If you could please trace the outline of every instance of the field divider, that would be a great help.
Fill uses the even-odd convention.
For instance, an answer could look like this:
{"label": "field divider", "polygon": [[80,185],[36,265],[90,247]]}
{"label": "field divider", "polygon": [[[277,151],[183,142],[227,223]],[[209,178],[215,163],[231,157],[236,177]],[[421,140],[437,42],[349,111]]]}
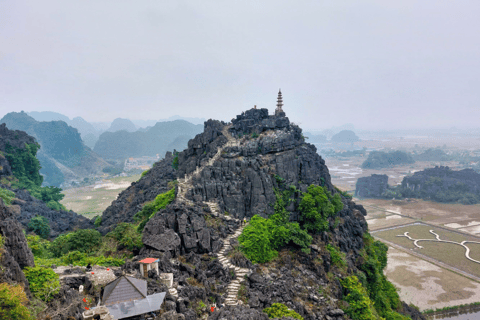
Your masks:
{"label": "field divider", "polygon": [[446,269],[450,271],[465,277],[480,284],[480,278],[467,272],[463,271],[459,269],[437,260],[429,257],[407,248],[401,246],[379,237],[372,234],[375,239],[380,241],[394,248],[416,257],[423,260],[431,263],[441,268]]}

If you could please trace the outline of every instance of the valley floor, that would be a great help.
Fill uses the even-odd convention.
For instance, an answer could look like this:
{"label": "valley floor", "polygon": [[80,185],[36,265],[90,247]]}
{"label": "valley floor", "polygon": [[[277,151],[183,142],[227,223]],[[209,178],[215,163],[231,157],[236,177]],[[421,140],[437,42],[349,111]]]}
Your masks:
{"label": "valley floor", "polygon": [[61,202],[68,210],[72,210],[79,214],[81,214],[88,218],[92,218],[97,215],[100,216],[105,209],[110,205],[112,201],[116,199],[119,193],[129,187],[132,182],[139,180],[140,175],[135,175],[131,176],[111,178],[102,180],[92,185],[81,187],[68,189],[61,192],[66,195]]}

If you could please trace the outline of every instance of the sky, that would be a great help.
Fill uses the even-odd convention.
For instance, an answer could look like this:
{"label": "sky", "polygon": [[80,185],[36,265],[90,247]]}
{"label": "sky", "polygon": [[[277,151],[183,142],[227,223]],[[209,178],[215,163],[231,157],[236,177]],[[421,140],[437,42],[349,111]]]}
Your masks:
{"label": "sky", "polygon": [[278,89],[282,88],[285,114],[293,121],[308,129],[319,129],[351,123],[357,128],[371,130],[453,127],[477,127],[480,116],[480,1],[408,0],[396,1],[374,0],[231,1],[93,0],[72,1],[58,0],[0,0],[0,117],[11,111],[56,111],[71,117],[80,116],[89,121],[111,121],[118,117],[134,119],[163,119],[174,115],[228,120],[256,105],[274,112]]}

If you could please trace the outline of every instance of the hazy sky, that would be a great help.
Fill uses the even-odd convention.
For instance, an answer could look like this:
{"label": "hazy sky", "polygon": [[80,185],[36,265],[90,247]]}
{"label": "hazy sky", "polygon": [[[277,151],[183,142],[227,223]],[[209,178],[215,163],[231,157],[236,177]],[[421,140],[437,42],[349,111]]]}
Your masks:
{"label": "hazy sky", "polygon": [[305,128],[321,128],[352,123],[358,128],[463,127],[477,126],[480,118],[480,0],[350,1],[269,1],[203,1],[41,0],[0,0],[0,117],[11,111],[57,111],[70,117],[81,116],[89,121],[110,121],[118,117],[137,119],[158,119],[176,115],[229,120],[237,114],[256,105],[274,110],[278,88],[282,88],[287,116]]}

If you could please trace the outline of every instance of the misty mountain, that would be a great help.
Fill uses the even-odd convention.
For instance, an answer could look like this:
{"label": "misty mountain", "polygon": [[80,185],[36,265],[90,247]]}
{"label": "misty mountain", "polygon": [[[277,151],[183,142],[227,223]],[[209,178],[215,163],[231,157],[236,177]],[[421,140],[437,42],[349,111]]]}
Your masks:
{"label": "misty mountain", "polygon": [[77,129],[80,134],[83,141],[84,141],[85,145],[92,149],[97,141],[99,136],[104,130],[99,131],[90,123],[85,120],[81,117],[76,117],[71,120],[66,116],[62,114],[56,112],[46,111],[40,112],[32,112],[26,113],[37,121],[47,121],[45,122],[54,121],[63,121],[72,127]]}
{"label": "misty mountain", "polygon": [[137,129],[133,122],[131,120],[127,119],[120,118],[116,118],[111,124],[109,128],[106,130],[109,132],[115,132],[125,130],[123,131],[131,132],[135,132]]}
{"label": "misty mountain", "polygon": [[203,131],[203,125],[195,125],[183,120],[177,120],[168,122],[159,122],[145,131],[128,132],[124,130],[115,132],[104,132],[100,137],[95,146],[94,151],[105,159],[124,159],[130,157],[153,156],[157,154],[163,156],[167,151],[178,150],[182,150],[187,147],[188,140],[192,138],[197,134]]}
{"label": "misty mountain", "polygon": [[84,144],[77,129],[70,126],[65,121],[37,121],[23,111],[19,113],[11,112],[4,116],[0,121],[0,123],[5,123],[8,128],[12,130],[21,130],[36,138],[41,147],[37,155],[42,167],[40,172],[44,177],[43,185],[49,185],[58,186],[66,180],[72,180],[81,179],[86,176],[98,173],[104,168],[110,165],[102,159]]}
{"label": "misty mountain", "polygon": [[331,140],[332,142],[341,143],[352,143],[360,140],[356,134],[353,131],[349,130],[343,130],[338,133],[332,136]]}
{"label": "misty mountain", "polygon": [[43,111],[39,112],[37,111],[34,111],[26,113],[37,121],[47,121],[45,122],[53,121],[63,121],[67,123],[70,121],[69,117],[59,113],[50,111]]}

